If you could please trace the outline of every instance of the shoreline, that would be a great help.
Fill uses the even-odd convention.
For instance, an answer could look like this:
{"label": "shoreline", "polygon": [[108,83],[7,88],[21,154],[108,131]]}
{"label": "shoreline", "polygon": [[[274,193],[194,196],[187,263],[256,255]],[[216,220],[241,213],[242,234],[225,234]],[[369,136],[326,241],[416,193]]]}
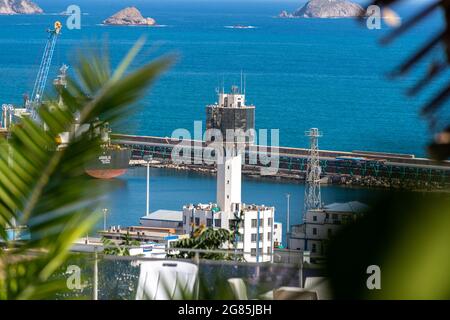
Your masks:
{"label": "shoreline", "polygon": [[[377,178],[373,177],[352,176],[344,174],[327,174],[322,177],[322,186],[339,186],[351,188],[362,188],[374,190],[390,190],[420,192],[427,192],[450,193],[450,189],[448,186],[434,182],[428,182],[412,180],[402,181],[396,177],[391,179],[382,177]],[[242,170],[242,176],[248,179],[263,181],[267,181],[289,183],[304,184],[304,172],[297,171],[286,172],[281,168],[276,175],[261,175],[258,167],[252,167],[247,165],[243,165]],[[150,164],[150,168],[164,169],[178,171],[186,171],[211,176],[216,176],[216,168],[211,166],[190,164],[192,165],[184,165],[156,161]],[[130,168],[137,167],[144,167],[144,164],[130,162]]]}

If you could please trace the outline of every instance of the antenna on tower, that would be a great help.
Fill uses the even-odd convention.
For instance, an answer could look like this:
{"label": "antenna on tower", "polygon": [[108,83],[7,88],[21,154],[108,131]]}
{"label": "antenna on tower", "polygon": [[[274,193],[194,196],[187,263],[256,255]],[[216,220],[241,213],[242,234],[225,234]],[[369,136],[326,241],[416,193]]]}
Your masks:
{"label": "antenna on tower", "polygon": [[240,81],[240,92],[242,95],[243,91],[243,72],[241,68]]}
{"label": "antenna on tower", "polygon": [[222,90],[221,93],[223,94],[225,92],[224,87],[224,74],[222,74],[222,78],[221,89]]}
{"label": "antenna on tower", "polygon": [[305,220],[307,210],[308,211],[314,209],[320,209],[322,206],[320,184],[320,178],[321,172],[319,152],[318,143],[318,138],[322,137],[322,133],[316,128],[311,128],[310,130],[305,132],[305,136],[310,137],[310,153],[308,157],[307,164],[306,174],[305,179],[305,191],[304,210],[304,214],[303,216]]}

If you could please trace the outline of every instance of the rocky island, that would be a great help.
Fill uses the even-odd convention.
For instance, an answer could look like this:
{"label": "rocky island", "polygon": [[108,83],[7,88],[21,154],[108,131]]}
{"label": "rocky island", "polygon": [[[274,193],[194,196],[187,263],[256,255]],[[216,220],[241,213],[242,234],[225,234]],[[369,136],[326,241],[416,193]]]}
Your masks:
{"label": "rocky island", "polygon": [[156,21],[152,18],[144,18],[140,12],[136,7],[128,7],[118,12],[102,22],[107,25],[144,25],[151,26],[156,24]]}
{"label": "rocky island", "polygon": [[33,2],[29,0],[0,0],[0,14],[4,15],[23,14],[40,14],[44,12],[38,5]]}
{"label": "rocky island", "polygon": [[357,17],[364,16],[366,12],[359,4],[346,0],[310,0],[302,7],[292,13],[288,13],[287,11],[282,11],[278,17],[285,18],[338,18]]}

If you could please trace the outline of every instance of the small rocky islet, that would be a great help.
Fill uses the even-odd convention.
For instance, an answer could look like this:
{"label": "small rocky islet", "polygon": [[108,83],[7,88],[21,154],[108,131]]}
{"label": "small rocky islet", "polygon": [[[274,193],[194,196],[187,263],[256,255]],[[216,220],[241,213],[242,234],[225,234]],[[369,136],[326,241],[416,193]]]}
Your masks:
{"label": "small rocky islet", "polygon": [[115,14],[103,21],[104,25],[112,25],[133,26],[152,26],[156,25],[155,19],[148,17],[146,19],[136,7],[128,7],[121,10]]}
{"label": "small rocky islet", "polygon": [[279,15],[280,18],[351,18],[365,16],[366,14],[366,10],[358,4],[347,0],[310,0],[302,7],[298,9],[292,13],[286,11],[282,11]]}
{"label": "small rocky islet", "polygon": [[27,14],[29,15],[34,14],[42,14],[44,11],[35,3],[29,0],[0,0],[0,15],[6,15]]}

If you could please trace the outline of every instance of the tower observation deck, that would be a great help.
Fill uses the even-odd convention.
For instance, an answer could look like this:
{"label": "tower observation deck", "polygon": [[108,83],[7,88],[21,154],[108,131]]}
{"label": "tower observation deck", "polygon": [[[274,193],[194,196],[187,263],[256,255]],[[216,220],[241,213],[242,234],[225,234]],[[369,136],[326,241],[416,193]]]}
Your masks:
{"label": "tower observation deck", "polygon": [[[206,106],[206,129],[219,129],[224,142],[231,143],[244,142],[244,141],[236,141],[236,137],[241,134],[245,135],[245,142],[247,144],[253,144],[255,141],[255,135],[254,131],[255,127],[255,105],[246,105],[245,94],[238,86],[231,86],[231,93],[225,93],[224,90],[218,93],[218,100],[215,104]],[[227,133],[229,138],[233,131],[235,134],[233,140],[227,139]],[[214,137],[211,136],[207,136],[207,142],[214,141]]]}

